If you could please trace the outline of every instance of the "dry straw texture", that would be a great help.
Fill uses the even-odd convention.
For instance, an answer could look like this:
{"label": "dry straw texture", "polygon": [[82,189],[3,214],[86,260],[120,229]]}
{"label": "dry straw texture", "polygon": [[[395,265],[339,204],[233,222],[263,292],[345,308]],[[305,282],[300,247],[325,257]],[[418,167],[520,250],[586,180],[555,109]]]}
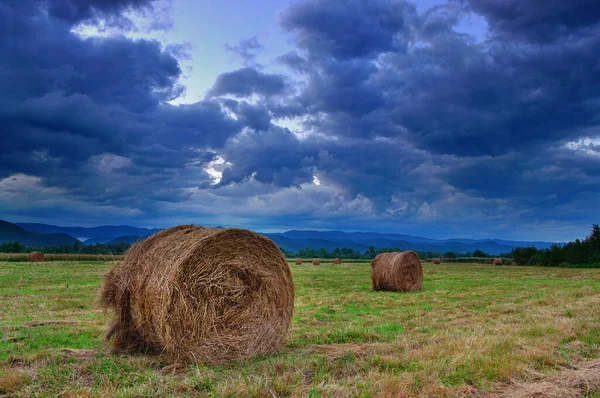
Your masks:
{"label": "dry straw texture", "polygon": [[318,258],[313,258],[312,263],[314,265],[320,265],[320,259]]}
{"label": "dry straw texture", "polygon": [[381,253],[371,262],[371,279],[373,289],[377,291],[396,291],[411,292],[423,290],[423,271],[421,262],[417,254],[411,250],[403,252]]}
{"label": "dry straw texture", "polygon": [[333,261],[334,264],[342,264],[342,259],[340,258],[335,258]]}
{"label": "dry straw texture", "polygon": [[43,262],[45,261],[45,257],[44,253],[40,252],[30,252],[27,258],[28,262]]}
{"label": "dry straw texture", "polygon": [[295,260],[295,264],[299,265],[303,263],[303,260],[300,258],[296,258]]}
{"label": "dry straw texture", "polygon": [[270,240],[247,230],[235,229],[213,229],[191,226],[179,226],[162,231],[131,247],[122,263],[118,263],[105,275],[100,300],[104,307],[114,310],[116,317],[105,337],[111,340],[115,351],[151,351],[162,352],[173,361],[186,361],[210,363],[221,363],[276,352],[282,345],[291,322],[294,298],[294,287],[288,264],[278,247]]}
{"label": "dry straw texture", "polygon": [[503,263],[502,259],[498,258],[497,258],[493,260],[493,265],[499,266],[503,265]]}
{"label": "dry straw texture", "polygon": [[439,258],[433,258],[432,261],[433,264],[441,264],[441,259]]}
{"label": "dry straw texture", "polygon": [[517,384],[507,388],[496,396],[504,398],[562,398],[595,397],[600,391],[600,361],[596,361],[585,364],[578,365],[573,369],[567,369],[553,376],[539,379],[541,380]]}

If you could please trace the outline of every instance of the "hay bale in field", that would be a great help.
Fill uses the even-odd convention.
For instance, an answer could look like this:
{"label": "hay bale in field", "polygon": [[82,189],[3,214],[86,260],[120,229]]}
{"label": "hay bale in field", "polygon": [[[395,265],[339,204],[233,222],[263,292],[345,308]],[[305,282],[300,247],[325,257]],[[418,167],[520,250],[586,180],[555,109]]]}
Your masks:
{"label": "hay bale in field", "polygon": [[441,259],[439,258],[433,258],[432,261],[433,264],[441,264]]}
{"label": "hay bale in field", "polygon": [[498,258],[497,258],[493,260],[493,265],[499,266],[503,265],[503,263],[502,259]]}
{"label": "hay bale in field", "polygon": [[295,260],[295,264],[298,265],[302,264],[303,262],[304,261],[300,258],[296,258]]}
{"label": "hay bale in field", "polygon": [[315,265],[320,265],[320,259],[318,258],[313,258],[312,260],[312,264]]}
{"label": "hay bale in field", "polygon": [[43,262],[45,261],[45,257],[44,253],[40,252],[30,252],[27,258],[28,260],[28,262]]}
{"label": "hay bale in field", "polygon": [[378,291],[396,291],[411,292],[423,290],[423,271],[421,262],[417,254],[412,251],[402,252],[382,253],[376,256],[371,263],[371,278],[373,290]]}
{"label": "hay bale in field", "polygon": [[342,259],[340,258],[335,258],[333,261],[334,264],[342,264]]}
{"label": "hay bale in field", "polygon": [[128,251],[122,263],[116,263],[105,276],[100,296],[101,306],[115,311],[116,317],[106,335],[115,351],[153,351],[165,353],[171,361],[215,363],[247,359],[256,355],[273,353],[280,348],[290,325],[293,311],[294,287],[288,264],[278,247],[271,240],[250,231],[238,229],[213,229],[187,225],[167,229],[133,245]]}

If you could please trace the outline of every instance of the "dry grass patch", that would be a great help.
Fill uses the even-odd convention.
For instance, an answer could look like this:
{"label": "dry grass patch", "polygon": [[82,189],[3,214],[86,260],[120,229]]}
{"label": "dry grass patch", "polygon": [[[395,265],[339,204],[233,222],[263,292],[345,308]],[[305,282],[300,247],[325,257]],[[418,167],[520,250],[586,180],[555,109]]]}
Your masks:
{"label": "dry grass patch", "polygon": [[11,394],[16,392],[28,383],[29,383],[30,379],[29,375],[25,372],[17,370],[5,370],[0,372],[0,394]]}
{"label": "dry grass patch", "polygon": [[505,398],[577,398],[592,393],[600,394],[600,361],[592,361],[573,366],[573,369],[564,369],[557,374],[552,376],[536,375],[533,381],[525,382],[517,382],[513,385],[506,388],[501,392],[494,396]]}

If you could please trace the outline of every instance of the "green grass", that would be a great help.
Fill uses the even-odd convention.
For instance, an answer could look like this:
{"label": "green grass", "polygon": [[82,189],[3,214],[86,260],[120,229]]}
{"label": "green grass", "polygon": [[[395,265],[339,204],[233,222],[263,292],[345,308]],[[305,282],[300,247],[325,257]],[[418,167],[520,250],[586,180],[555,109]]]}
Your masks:
{"label": "green grass", "polygon": [[[37,264],[0,261],[0,394],[19,396],[265,396],[453,396],[480,391],[490,391],[518,379],[527,379],[532,373],[553,374],[558,368],[600,357],[600,270],[526,267],[497,267],[486,265],[460,264],[424,265],[425,280],[423,292],[403,294],[370,291],[369,264],[291,265],[296,289],[295,314],[286,347],[280,354],[220,367],[193,365],[174,374],[161,357],[141,355],[111,355],[101,341],[111,314],[105,315],[96,307],[96,297],[102,275],[111,264],[102,262],[58,262]],[[73,322],[29,326],[25,323],[36,320],[60,320]]]}

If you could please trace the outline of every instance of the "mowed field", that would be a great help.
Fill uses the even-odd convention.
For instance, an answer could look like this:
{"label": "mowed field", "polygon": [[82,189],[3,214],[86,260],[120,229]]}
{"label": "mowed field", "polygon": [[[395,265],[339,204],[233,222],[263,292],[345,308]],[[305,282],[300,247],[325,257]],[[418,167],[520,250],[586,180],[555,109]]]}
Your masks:
{"label": "mowed field", "polygon": [[291,265],[296,291],[294,318],[285,349],[280,354],[225,366],[192,365],[182,368],[171,367],[159,356],[137,355],[112,355],[102,339],[111,316],[97,309],[96,298],[102,275],[111,265],[106,262],[56,262],[39,264],[0,262],[0,396],[253,396],[268,397],[291,396],[495,396],[502,393],[512,396],[531,390],[578,392],[576,396],[600,397],[600,269],[567,269],[458,264],[424,265],[424,291],[416,293],[371,292],[369,264]]}

